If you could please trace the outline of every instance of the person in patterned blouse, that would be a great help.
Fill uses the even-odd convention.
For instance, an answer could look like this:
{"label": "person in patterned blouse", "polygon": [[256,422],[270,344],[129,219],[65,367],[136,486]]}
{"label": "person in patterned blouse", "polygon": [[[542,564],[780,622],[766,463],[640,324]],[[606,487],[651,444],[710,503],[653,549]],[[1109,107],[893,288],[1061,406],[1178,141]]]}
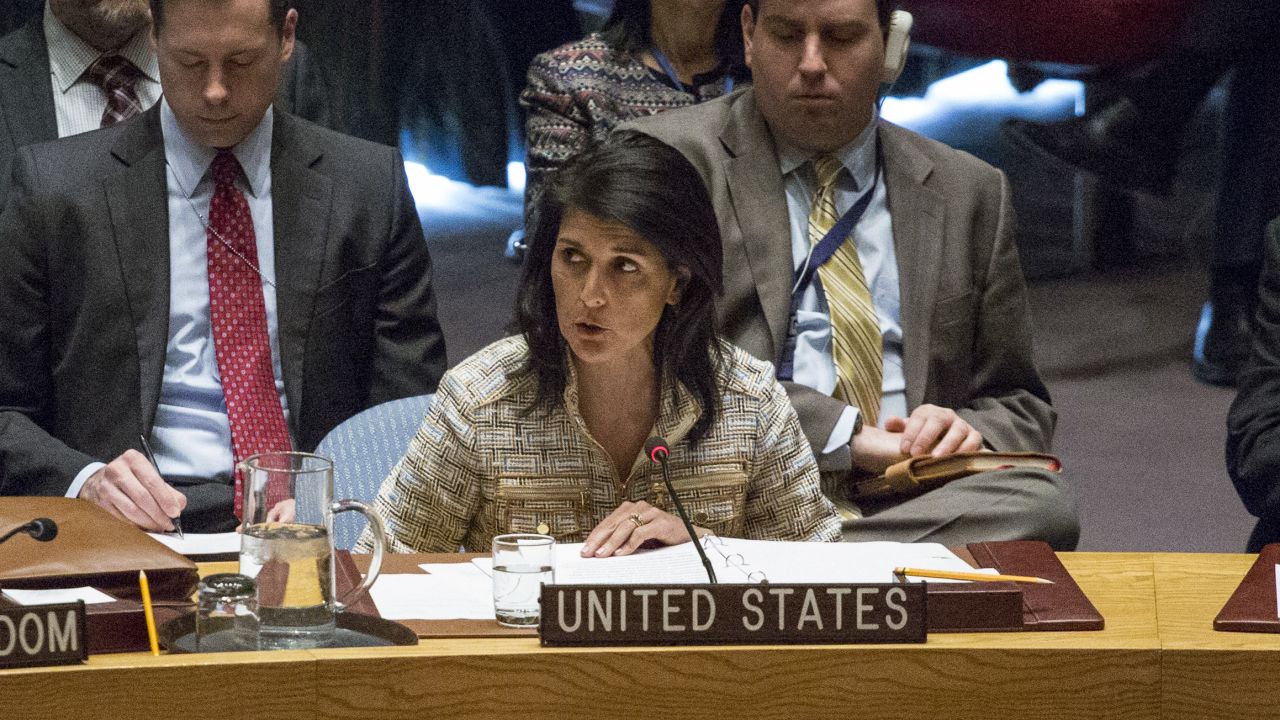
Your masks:
{"label": "person in patterned blouse", "polygon": [[[644,544],[678,544],[689,539],[663,488],[661,476],[641,450],[654,434],[668,440],[672,483],[699,532],[757,539],[835,541],[841,537],[834,506],[821,492],[816,464],[783,388],[775,381],[772,367],[719,339],[714,328],[715,297],[721,290],[721,242],[709,196],[694,168],[673,148],[639,133],[624,133],[587,150],[557,175],[545,194],[516,303],[520,333],[484,348],[448,372],[420,429],[378,493],[374,508],[386,521],[391,550],[402,552],[486,551],[496,534],[537,531],[565,542],[584,541],[583,555],[629,554]],[[372,539],[366,530],[356,549],[370,549]]]}
{"label": "person in patterned blouse", "polygon": [[527,180],[525,194],[525,230],[532,233],[538,201],[549,177],[593,141],[601,141],[621,122],[717,98],[748,82],[749,72],[744,64],[739,19],[744,0],[618,0],[602,31],[537,56],[530,66],[520,102],[527,114]]}

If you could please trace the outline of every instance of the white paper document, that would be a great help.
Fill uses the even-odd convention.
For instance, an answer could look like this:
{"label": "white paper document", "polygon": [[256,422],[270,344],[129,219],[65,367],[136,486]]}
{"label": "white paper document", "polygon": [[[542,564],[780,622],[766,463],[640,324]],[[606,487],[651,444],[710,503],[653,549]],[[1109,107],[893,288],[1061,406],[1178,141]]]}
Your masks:
{"label": "white paper document", "polygon": [[41,590],[28,590],[10,589],[3,591],[4,595],[20,605],[34,605],[72,603],[82,599],[87,604],[99,604],[115,602],[114,598],[92,587],[85,586],[76,588]]}
{"label": "white paper document", "polygon": [[149,536],[165,545],[176,552],[186,555],[239,554],[241,535],[235,531],[224,533],[185,533],[185,537],[180,537],[175,533],[148,533]]}
{"label": "white paper document", "polygon": [[486,575],[486,577],[492,578],[493,572],[493,565],[491,557],[483,557],[479,558],[475,558],[471,561],[473,565]]}
{"label": "white paper document", "polygon": [[[392,620],[438,620],[461,619],[495,620],[492,581],[476,569],[474,575],[452,574],[381,574],[369,591],[382,617]],[[473,567],[466,563],[459,563],[465,567]]]}
{"label": "white paper document", "polygon": [[[973,572],[973,568],[941,544],[880,542],[862,543],[817,543],[758,541],[730,538],[710,538],[702,541],[720,583],[758,582],[761,573],[770,583],[894,583],[893,568],[909,567]],[[555,580],[557,584],[579,584],[706,583],[707,575],[695,550],[688,544],[665,547],[628,556],[607,558],[580,558],[581,544],[557,545]]]}
{"label": "white paper document", "polygon": [[[418,565],[422,570],[432,575],[445,576],[463,579],[486,580],[491,577],[491,570],[487,571],[471,562],[460,562],[456,563],[430,563]],[[491,569],[491,558],[482,558],[489,565]]]}
{"label": "white paper document", "polygon": [[[707,575],[695,550],[688,544],[664,547],[638,552],[632,555],[603,558],[581,558],[582,543],[557,545],[554,578],[556,584],[642,584],[647,583],[694,584],[707,582]],[[717,571],[719,576],[719,564],[715,564]]]}
{"label": "white paper document", "polygon": [[[973,568],[940,544],[778,542],[717,538],[703,541],[720,583],[754,583],[760,572],[770,583],[894,583],[893,569],[900,566],[973,572]],[[394,620],[494,619],[491,558],[477,558],[468,563],[434,563],[419,565],[427,574],[382,574],[370,592],[382,616]],[[696,551],[688,543],[612,558],[581,558],[581,544],[557,544],[554,576],[556,584],[698,584],[708,580]]]}

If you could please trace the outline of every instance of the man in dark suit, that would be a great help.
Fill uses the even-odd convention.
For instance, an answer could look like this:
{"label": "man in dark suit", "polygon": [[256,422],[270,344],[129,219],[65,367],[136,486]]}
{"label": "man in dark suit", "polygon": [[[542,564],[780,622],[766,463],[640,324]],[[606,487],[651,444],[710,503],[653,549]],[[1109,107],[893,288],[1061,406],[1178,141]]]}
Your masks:
{"label": "man in dark suit", "polygon": [[[398,151],[327,131],[272,107],[282,68],[293,48],[297,14],[285,0],[151,0],[163,100],[149,112],[109,128],[18,150],[13,191],[0,221],[0,486],[0,494],[65,494],[90,500],[144,528],[164,530],[182,509],[186,529],[220,530],[235,526],[233,464],[256,452],[313,448],[334,425],[375,403],[433,391],[445,367],[444,345],[436,317],[428,253]],[[151,438],[160,472],[138,452],[140,435]]]}
{"label": "man in dark suit", "polygon": [[1280,216],[1269,224],[1263,241],[1264,259],[1258,291],[1258,306],[1252,321],[1252,352],[1239,377],[1239,390],[1227,417],[1226,466],[1229,474],[1246,509],[1259,519],[1246,545],[1247,552],[1259,552],[1265,545],[1280,541]]}
{"label": "man in dark suit", "polygon": [[[108,100],[87,69],[96,58],[113,55],[124,57],[136,68],[135,89],[140,101],[137,110],[146,110],[158,99],[160,91],[154,56],[146,30],[150,22],[148,0],[52,0],[17,30],[0,38],[0,209],[5,205],[12,160],[18,147],[55,139],[98,127]],[[323,71],[299,42],[282,73],[275,107],[332,128],[330,94]]]}
{"label": "man in dark suit", "polygon": [[[845,539],[963,542],[1038,537],[1067,550],[1077,544],[1078,524],[1072,502],[1054,473],[1012,470],[980,473],[907,500],[859,505],[849,500],[849,482],[878,472],[908,456],[939,456],[985,448],[1006,451],[1049,451],[1056,416],[1032,360],[1025,288],[1014,240],[1009,188],[1002,173],[970,156],[878,119],[875,107],[880,84],[895,77],[900,64],[886,61],[886,46],[901,49],[890,30],[891,3],[872,0],[751,0],[741,18],[753,87],[719,100],[643,119],[634,126],[680,149],[701,172],[712,194],[725,246],[725,295],[719,311],[724,335],[756,356],[776,362],[824,476],[824,486],[845,515]],[[828,231],[837,248],[806,289],[794,289]],[[835,220],[866,197],[851,234],[834,232]]]}

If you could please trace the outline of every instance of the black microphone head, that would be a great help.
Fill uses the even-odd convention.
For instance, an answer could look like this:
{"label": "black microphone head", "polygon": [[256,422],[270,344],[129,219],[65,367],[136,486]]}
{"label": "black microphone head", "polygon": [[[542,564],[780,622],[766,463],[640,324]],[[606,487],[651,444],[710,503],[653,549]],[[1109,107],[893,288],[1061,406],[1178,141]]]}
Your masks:
{"label": "black microphone head", "polygon": [[58,533],[58,526],[52,519],[46,518],[38,518],[28,523],[28,533],[33,539],[43,542],[47,542],[55,538]]}
{"label": "black microphone head", "polygon": [[648,439],[645,444],[645,451],[651,461],[656,463],[664,461],[669,457],[669,451],[665,439],[658,436],[653,436]]}

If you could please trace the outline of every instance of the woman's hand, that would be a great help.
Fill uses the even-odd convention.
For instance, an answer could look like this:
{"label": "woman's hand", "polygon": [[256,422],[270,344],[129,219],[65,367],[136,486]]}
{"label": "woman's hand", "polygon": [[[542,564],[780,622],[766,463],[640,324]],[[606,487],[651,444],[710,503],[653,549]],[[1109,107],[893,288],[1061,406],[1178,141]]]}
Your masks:
{"label": "woman's hand", "polygon": [[[624,503],[594,528],[586,539],[581,552],[582,557],[603,557],[628,555],[636,551],[644,543],[651,540],[664,545],[672,545],[688,542],[689,537],[679,517],[656,508],[644,501],[634,502],[629,501]],[[705,529],[695,527],[695,531],[701,537]]]}

